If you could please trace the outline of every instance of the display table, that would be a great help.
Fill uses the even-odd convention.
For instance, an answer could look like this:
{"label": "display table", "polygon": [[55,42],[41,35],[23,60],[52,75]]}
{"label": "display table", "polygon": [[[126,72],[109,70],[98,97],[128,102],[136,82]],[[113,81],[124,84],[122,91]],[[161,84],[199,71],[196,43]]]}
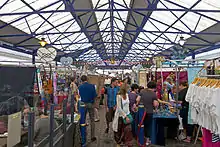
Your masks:
{"label": "display table", "polygon": [[[156,145],[160,145],[164,146],[165,144],[165,137],[164,128],[168,123],[166,122],[175,122],[175,125],[178,120],[177,116],[174,114],[158,114],[158,113],[153,115],[152,130],[151,139],[151,143]],[[175,127],[176,127],[176,125],[172,126]]]}

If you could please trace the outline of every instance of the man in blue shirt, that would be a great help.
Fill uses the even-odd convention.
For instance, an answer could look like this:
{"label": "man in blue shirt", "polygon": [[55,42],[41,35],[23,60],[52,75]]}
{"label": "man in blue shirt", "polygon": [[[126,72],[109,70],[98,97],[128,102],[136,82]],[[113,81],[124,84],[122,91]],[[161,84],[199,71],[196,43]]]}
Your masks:
{"label": "man in blue shirt", "polygon": [[79,86],[79,94],[81,98],[81,102],[85,103],[86,109],[86,114],[88,110],[89,114],[89,115],[91,123],[91,141],[95,141],[96,140],[95,133],[95,123],[94,106],[95,98],[97,97],[96,88],[95,90],[95,85],[91,84],[88,83],[88,79],[87,76],[84,75],[81,77],[82,85]]}
{"label": "man in blue shirt", "polygon": [[118,83],[118,79],[116,78],[112,78],[111,81],[111,85],[109,87],[105,88],[106,102],[106,119],[107,127],[105,131],[105,133],[108,133],[109,131],[109,125],[111,121],[112,123],[114,116],[114,114],[117,107],[116,105],[116,101],[117,95],[119,91]]}

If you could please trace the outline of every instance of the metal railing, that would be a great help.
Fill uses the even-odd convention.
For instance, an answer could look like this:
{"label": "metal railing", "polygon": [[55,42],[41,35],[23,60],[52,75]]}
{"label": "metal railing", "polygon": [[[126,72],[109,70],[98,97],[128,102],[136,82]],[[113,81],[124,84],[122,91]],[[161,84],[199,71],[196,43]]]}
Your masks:
{"label": "metal railing", "polygon": [[[55,147],[59,146],[60,147],[62,143],[62,147],[71,146],[71,143],[73,147],[74,145],[74,133],[75,129],[74,124],[74,98],[71,98],[71,120],[69,124],[66,122],[68,121],[67,114],[67,100],[66,98],[63,102],[63,110],[62,123],[56,128],[55,129],[54,122],[55,121],[54,114],[55,106],[53,103],[50,107],[49,115],[50,121],[50,130],[49,135],[42,140],[38,144],[34,144],[34,132],[35,116],[35,112],[29,112],[28,117],[29,122],[28,127],[28,147],[43,147],[48,144],[49,146],[50,147]],[[56,135],[56,140],[54,140],[54,139]]]}

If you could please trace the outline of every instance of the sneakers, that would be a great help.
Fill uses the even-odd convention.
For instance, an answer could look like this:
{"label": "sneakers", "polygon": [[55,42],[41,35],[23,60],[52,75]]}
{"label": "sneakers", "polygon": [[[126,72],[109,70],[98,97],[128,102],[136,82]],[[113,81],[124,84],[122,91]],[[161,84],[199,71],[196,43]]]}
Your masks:
{"label": "sneakers", "polygon": [[92,143],[93,142],[97,140],[96,137],[92,137],[94,138],[91,138]]}
{"label": "sneakers", "polygon": [[109,132],[109,128],[106,128],[105,133],[107,134]]}
{"label": "sneakers", "polygon": [[99,119],[95,119],[95,122],[99,122],[100,120]]}

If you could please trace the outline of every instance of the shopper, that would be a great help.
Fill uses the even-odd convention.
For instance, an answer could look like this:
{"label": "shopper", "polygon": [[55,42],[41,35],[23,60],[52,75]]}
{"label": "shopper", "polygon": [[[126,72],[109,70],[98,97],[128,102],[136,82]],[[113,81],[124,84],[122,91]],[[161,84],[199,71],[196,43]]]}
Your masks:
{"label": "shopper", "polygon": [[122,143],[123,143],[128,147],[132,147],[132,141],[133,139],[131,130],[131,124],[133,121],[133,119],[130,113],[129,104],[129,100],[127,92],[127,89],[125,85],[121,87],[119,93],[117,97],[116,104],[117,106],[116,111],[114,116],[113,125],[114,137],[118,147]]}
{"label": "shopper", "polygon": [[104,99],[105,89],[105,87],[102,88],[100,93],[101,93],[100,105],[103,105],[104,101],[103,103]]}
{"label": "shopper", "polygon": [[[93,85],[89,83],[88,84],[88,80],[87,76],[84,75],[81,77],[82,85],[79,86],[79,94],[81,98],[81,102],[85,103],[86,108],[86,112],[88,111],[90,119],[91,127],[91,141],[96,141],[95,132],[95,119],[94,121],[95,117],[94,106],[95,98],[97,97],[96,88],[95,90],[95,85]],[[86,114],[85,115],[86,117]]]}
{"label": "shopper", "polygon": [[[100,120],[99,113],[98,109],[99,109],[100,98],[98,95],[95,100],[94,107],[95,118],[95,122],[99,122]],[[96,84],[95,86],[96,91],[97,89]]]}
{"label": "shopper", "polygon": [[190,103],[186,102],[185,98],[187,93],[188,87],[188,83],[186,82],[181,82],[179,86],[179,100],[182,104],[182,109],[180,111],[180,116],[182,119],[183,126],[186,131],[186,137],[187,135],[186,139],[182,140],[185,142],[189,142],[187,143],[191,142],[191,137],[193,133],[193,125],[189,124],[188,123],[188,118],[189,104]]}
{"label": "shopper", "polygon": [[147,85],[148,88],[141,91],[140,96],[141,96],[140,103],[142,103],[144,106],[146,113],[146,115],[144,121],[144,127],[145,137],[147,138],[147,142],[146,142],[148,146],[150,144],[151,130],[152,126],[153,112],[153,107],[157,107],[159,104],[157,100],[156,93],[155,94],[156,87],[156,83],[152,81],[150,81]]}
{"label": "shopper", "polygon": [[123,81],[123,84],[127,85],[126,86],[126,88],[129,94],[131,91],[131,78],[130,77],[126,77]]}
{"label": "shopper", "polygon": [[140,94],[143,89],[144,91],[144,87],[143,86],[139,86],[138,93]]}
{"label": "shopper", "polygon": [[[72,77],[71,80],[70,86],[71,98],[74,98],[76,101],[76,95],[78,95],[78,88],[76,84],[76,78]],[[69,100],[69,102],[70,102],[70,101]]]}
{"label": "shopper", "polygon": [[[136,116],[136,111],[138,106],[137,106],[140,100],[140,96],[138,96],[138,93],[137,95],[139,88],[140,87],[136,84],[132,84],[131,88],[131,92],[128,94],[130,104],[129,105],[129,109],[133,118],[135,119],[136,118],[135,114]],[[135,124],[136,123],[132,122],[132,133],[134,138],[136,136],[135,129]]]}
{"label": "shopper", "polygon": [[116,104],[116,98],[119,91],[118,83],[118,79],[116,78],[112,78],[111,81],[111,85],[105,89],[106,100],[105,104],[106,108],[106,119],[107,127],[105,131],[105,133],[108,133],[109,131],[109,126],[110,122],[112,122],[117,105]]}

